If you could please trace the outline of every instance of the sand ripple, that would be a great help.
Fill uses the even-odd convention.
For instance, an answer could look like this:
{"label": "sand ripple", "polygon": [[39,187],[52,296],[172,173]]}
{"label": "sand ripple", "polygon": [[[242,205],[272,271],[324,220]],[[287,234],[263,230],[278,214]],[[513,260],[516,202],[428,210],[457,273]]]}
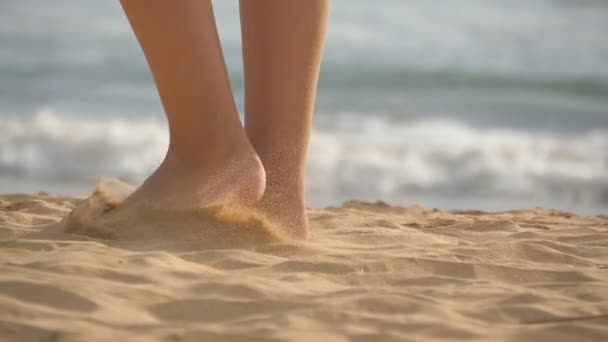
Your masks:
{"label": "sand ripple", "polygon": [[146,212],[143,218],[111,208],[112,198],[99,193],[87,201],[44,194],[0,196],[0,340],[104,341],[109,340],[150,341],[383,341],[432,340],[605,341],[608,337],[608,217],[584,217],[548,210],[536,209],[499,213],[472,211],[447,212],[420,207],[398,208],[379,203],[348,202],[341,207],[309,210],[314,237],[308,242],[291,242],[276,236],[271,227],[255,216],[227,214]]}

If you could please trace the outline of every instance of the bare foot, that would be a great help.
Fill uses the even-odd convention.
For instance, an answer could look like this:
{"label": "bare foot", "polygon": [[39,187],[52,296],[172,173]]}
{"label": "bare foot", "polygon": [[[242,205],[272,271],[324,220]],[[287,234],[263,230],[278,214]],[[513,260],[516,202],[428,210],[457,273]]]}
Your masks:
{"label": "bare foot", "polygon": [[309,229],[303,197],[293,190],[298,188],[286,185],[266,187],[266,175],[262,164],[256,153],[250,152],[223,163],[216,163],[217,167],[211,168],[201,165],[186,164],[169,154],[165,160],[153,174],[130,196],[123,202],[123,206],[140,205],[150,208],[181,211],[212,207],[222,205],[250,208],[274,224],[287,236],[294,239],[305,239],[309,237]]}
{"label": "bare foot", "polygon": [[200,163],[185,163],[169,153],[163,162],[153,174],[130,196],[125,200],[124,204],[142,204],[149,207],[172,210],[185,210],[205,208],[221,205],[228,205],[245,206],[252,205],[261,199],[265,186],[265,173],[262,165],[255,152],[241,154],[223,162],[216,162],[212,168]]}

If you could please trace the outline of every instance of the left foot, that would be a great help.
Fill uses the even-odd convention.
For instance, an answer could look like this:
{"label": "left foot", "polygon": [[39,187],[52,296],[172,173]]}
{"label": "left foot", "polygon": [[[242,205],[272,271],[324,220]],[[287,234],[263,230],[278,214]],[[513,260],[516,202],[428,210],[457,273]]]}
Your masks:
{"label": "left foot", "polygon": [[256,202],[262,197],[265,186],[265,175],[263,167],[255,152],[247,152],[211,167],[202,164],[192,163],[184,163],[170,153],[159,167],[134,193],[125,200],[123,204],[142,204],[149,207],[173,210],[184,210],[204,208],[227,204],[241,206],[250,205]]}

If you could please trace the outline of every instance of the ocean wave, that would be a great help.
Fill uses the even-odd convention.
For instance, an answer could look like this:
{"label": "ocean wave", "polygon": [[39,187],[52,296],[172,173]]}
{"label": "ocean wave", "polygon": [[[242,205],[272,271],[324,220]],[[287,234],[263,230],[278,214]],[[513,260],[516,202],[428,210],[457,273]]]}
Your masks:
{"label": "ocean wave", "polygon": [[[608,130],[600,129],[573,136],[565,136],[504,129],[479,129],[451,120],[395,120],[394,116],[343,114],[320,116],[316,122],[310,147],[308,171],[308,192],[318,198],[381,198],[397,200],[410,196],[480,197],[537,199],[541,202],[558,199],[566,203],[597,205],[608,203]],[[166,123],[158,119],[65,115],[42,110],[34,115],[6,116],[0,122],[0,177],[28,178],[49,183],[70,181],[75,183],[104,175],[111,175],[133,183],[141,182],[161,161],[168,144]],[[0,189],[5,192],[19,189]]]}
{"label": "ocean wave", "polygon": [[72,179],[76,181],[96,175],[111,174],[129,181],[138,181],[154,168],[162,158],[168,142],[164,123],[154,119],[130,119],[114,116],[110,118],[97,117],[80,117],[72,115],[61,115],[48,111],[41,111],[33,115],[3,117],[0,123],[0,174],[9,174],[13,176],[42,178],[51,180],[56,179]]}
{"label": "ocean wave", "polygon": [[311,178],[315,180],[310,186],[327,191],[346,192],[348,196],[357,197],[368,191],[376,194],[378,198],[397,198],[403,194],[432,194],[436,196],[477,196],[548,199],[559,198],[565,202],[582,203],[608,203],[608,130],[595,130],[574,136],[564,136],[507,129],[478,129],[450,120],[419,120],[408,122],[392,122],[381,117],[360,117],[346,129],[340,129],[340,125],[327,128],[319,127],[315,132],[311,148],[310,169]]}

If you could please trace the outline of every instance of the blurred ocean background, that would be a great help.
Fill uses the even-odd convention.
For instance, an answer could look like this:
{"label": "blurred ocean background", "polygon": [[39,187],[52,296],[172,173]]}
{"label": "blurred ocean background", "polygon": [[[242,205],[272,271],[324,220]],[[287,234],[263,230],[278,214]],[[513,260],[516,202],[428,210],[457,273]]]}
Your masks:
{"label": "blurred ocean background", "polygon": [[[311,206],[337,205],[348,199],[381,200],[400,205],[420,204],[444,208],[475,208],[495,210],[538,206],[556,208],[587,214],[608,212],[608,1],[593,0],[534,0],[530,1],[488,0],[432,1],[418,0],[334,0],[309,160],[308,197]],[[164,116],[150,73],[118,1],[78,0],[1,0],[0,5],[0,193],[44,191],[81,195],[89,193],[100,175],[114,176],[132,183],[139,183],[161,162],[168,140]],[[241,109],[243,89],[238,2],[215,1],[217,20],[236,95]]]}

